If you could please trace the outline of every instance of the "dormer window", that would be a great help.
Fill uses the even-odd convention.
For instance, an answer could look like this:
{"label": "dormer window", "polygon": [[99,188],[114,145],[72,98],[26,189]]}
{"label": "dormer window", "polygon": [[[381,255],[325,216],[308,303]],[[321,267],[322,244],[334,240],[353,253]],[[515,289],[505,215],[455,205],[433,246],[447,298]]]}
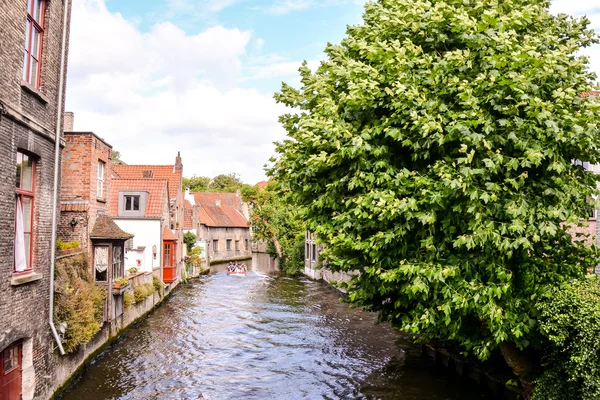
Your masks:
{"label": "dormer window", "polygon": [[119,192],[118,208],[119,212],[119,217],[144,217],[146,206],[148,199],[148,192],[132,191],[125,192]]}
{"label": "dormer window", "polygon": [[140,209],[140,195],[126,195],[125,198],[125,211],[139,211]]}

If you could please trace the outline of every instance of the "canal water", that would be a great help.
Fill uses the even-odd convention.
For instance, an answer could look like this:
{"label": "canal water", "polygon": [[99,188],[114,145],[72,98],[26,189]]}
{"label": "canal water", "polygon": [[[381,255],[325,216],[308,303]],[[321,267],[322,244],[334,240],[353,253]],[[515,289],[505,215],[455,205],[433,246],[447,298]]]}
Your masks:
{"label": "canal water", "polygon": [[181,287],[157,310],[136,326],[126,331],[116,343],[97,358],[71,390],[63,396],[65,400],[130,399],[386,399],[458,400],[483,399],[488,397],[472,386],[431,365],[429,360],[421,356],[419,348],[385,324],[375,325],[375,315],[351,308],[340,301],[340,294],[323,283],[301,278],[271,276],[250,270],[246,278],[227,276],[222,267],[218,267],[210,274]]}

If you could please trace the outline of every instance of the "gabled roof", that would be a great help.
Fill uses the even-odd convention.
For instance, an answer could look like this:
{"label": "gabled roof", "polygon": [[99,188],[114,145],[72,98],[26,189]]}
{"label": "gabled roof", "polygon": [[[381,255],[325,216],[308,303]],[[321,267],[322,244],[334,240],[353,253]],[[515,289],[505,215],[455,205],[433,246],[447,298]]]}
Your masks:
{"label": "gabled roof", "polygon": [[163,232],[162,237],[163,240],[169,240],[178,241],[177,236],[175,236],[169,228],[165,225],[163,228]]}
{"label": "gabled roof", "polygon": [[197,192],[193,193],[195,202],[196,204],[209,205],[216,205],[219,201],[221,206],[225,206],[234,207],[237,209],[239,209],[241,205],[241,198],[235,193],[206,192]]}
{"label": "gabled roof", "polygon": [[135,236],[120,229],[114,221],[108,215],[104,214],[100,214],[97,218],[91,233],[90,234],[90,239],[119,239],[126,240],[131,238]]}
{"label": "gabled roof", "polygon": [[236,208],[228,206],[220,206],[204,204],[198,206],[200,223],[212,227],[238,227],[247,228],[248,224],[243,215]]}
{"label": "gabled roof", "polygon": [[187,200],[184,200],[184,224],[183,229],[193,229],[193,207],[191,203]]}
{"label": "gabled roof", "polygon": [[112,178],[109,205],[109,214],[112,216],[118,216],[118,207],[119,193],[126,191],[139,191],[148,193],[148,198],[143,216],[146,217],[162,217],[164,209],[169,207],[168,191],[169,183],[166,179],[116,179]]}
{"label": "gabled roof", "polygon": [[182,190],[181,186],[182,174],[182,170],[177,170],[175,165],[116,165],[114,164],[111,166],[113,178],[130,179],[166,179],[169,183],[169,198],[172,199],[177,197],[178,190]]}

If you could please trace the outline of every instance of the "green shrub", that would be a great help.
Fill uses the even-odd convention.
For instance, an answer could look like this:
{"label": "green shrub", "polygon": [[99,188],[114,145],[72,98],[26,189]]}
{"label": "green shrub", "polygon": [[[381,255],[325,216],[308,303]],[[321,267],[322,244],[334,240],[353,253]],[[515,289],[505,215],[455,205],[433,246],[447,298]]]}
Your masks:
{"label": "green shrub", "polygon": [[129,293],[125,293],[124,296],[124,307],[127,308],[128,308],[134,303],[135,299],[133,294]]}
{"label": "green shrub", "polygon": [[163,297],[164,295],[164,284],[157,276],[153,275],[153,285],[155,290],[159,293],[160,297]]}
{"label": "green shrub", "polygon": [[57,323],[66,322],[66,329],[62,342],[65,352],[70,353],[74,351],[82,344],[89,342],[101,328],[103,322],[103,318],[106,290],[100,286],[96,286],[88,270],[88,259],[83,255],[62,259],[56,262],[55,279],[55,319]]}
{"label": "green shrub", "polygon": [[122,277],[114,280],[114,283],[123,286],[128,284],[129,282],[130,281],[126,278]]}
{"label": "green shrub", "polygon": [[62,239],[58,238],[57,237],[56,244],[56,250],[60,251],[62,250],[66,250],[80,247],[80,243],[78,241],[66,242],[62,241]]}
{"label": "green shrub", "polygon": [[136,267],[132,267],[128,269],[128,271],[130,274],[134,274],[138,272],[138,269]]}
{"label": "green shrub", "polygon": [[540,332],[547,338],[549,345],[543,361],[544,372],[537,381],[533,399],[546,400],[572,399],[587,400],[600,398],[600,278],[589,274],[586,278],[570,282],[550,290],[549,294],[538,303],[538,309],[541,313]]}
{"label": "green shrub", "polygon": [[142,286],[144,286],[147,294],[147,296],[149,296],[153,295],[156,290],[153,284],[154,283],[146,283]]}
{"label": "green shrub", "polygon": [[136,303],[143,301],[148,295],[145,285],[140,285],[134,288],[134,298]]}

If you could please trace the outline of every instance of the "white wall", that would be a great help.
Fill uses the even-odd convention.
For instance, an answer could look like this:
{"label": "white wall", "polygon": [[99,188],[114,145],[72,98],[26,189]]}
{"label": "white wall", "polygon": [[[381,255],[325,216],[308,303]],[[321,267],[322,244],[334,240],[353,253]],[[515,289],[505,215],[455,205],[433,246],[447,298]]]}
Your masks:
{"label": "white wall", "polygon": [[[142,260],[140,271],[147,272],[151,272],[153,268],[160,267],[160,263],[162,258],[161,233],[161,224],[160,220],[124,219],[114,219],[115,223],[123,230],[134,235],[133,242],[133,250],[125,253],[125,271],[133,267],[137,267],[137,258]],[[154,260],[152,249],[155,245],[157,250],[156,258]],[[145,246],[145,249],[141,251],[135,250],[140,246]]]}

